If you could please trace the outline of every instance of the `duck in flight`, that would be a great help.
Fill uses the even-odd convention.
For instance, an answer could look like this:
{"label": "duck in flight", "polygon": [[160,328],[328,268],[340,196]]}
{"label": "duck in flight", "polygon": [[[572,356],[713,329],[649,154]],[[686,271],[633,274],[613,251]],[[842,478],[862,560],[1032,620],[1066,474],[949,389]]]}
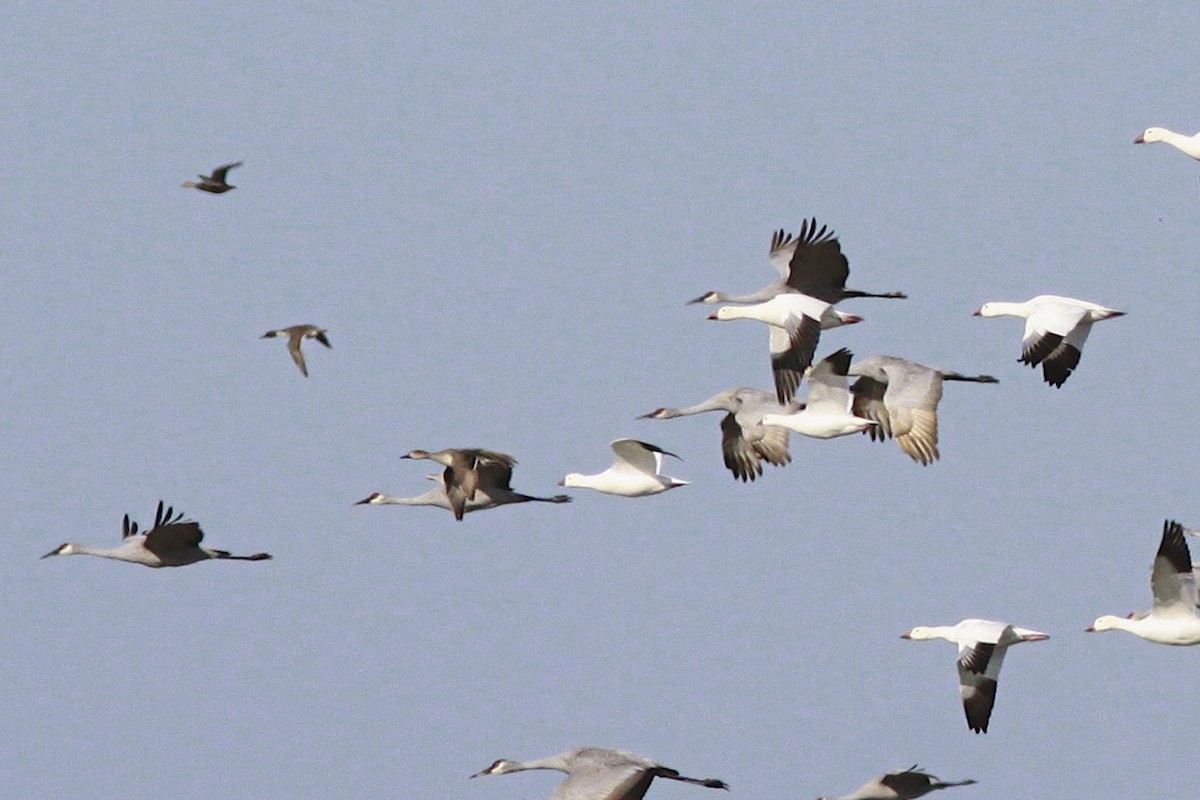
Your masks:
{"label": "duck in flight", "polygon": [[229,170],[240,166],[244,163],[240,161],[220,166],[214,169],[211,175],[199,175],[199,181],[188,181],[182,184],[182,188],[194,188],[209,193],[218,194],[226,192],[237,187],[227,183],[226,177]]}
{"label": "duck in flight", "polygon": [[288,340],[287,346],[293,360],[301,372],[303,376],[308,377],[305,359],[301,349],[303,339],[314,339],[328,348],[332,347],[326,336],[327,330],[313,325],[306,324],[293,326],[282,329],[268,331],[260,338],[274,338],[280,336],[286,336]]}

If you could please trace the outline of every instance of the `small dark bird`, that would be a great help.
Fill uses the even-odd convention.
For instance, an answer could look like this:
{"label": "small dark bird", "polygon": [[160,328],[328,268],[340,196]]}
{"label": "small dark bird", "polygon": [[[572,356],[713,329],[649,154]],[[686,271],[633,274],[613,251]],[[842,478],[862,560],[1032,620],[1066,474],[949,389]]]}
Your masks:
{"label": "small dark bird", "polygon": [[304,376],[308,376],[305,360],[301,348],[302,339],[311,338],[315,339],[330,349],[331,345],[325,335],[328,330],[312,325],[297,325],[281,329],[268,331],[260,338],[272,338],[282,335],[288,336],[288,349],[294,361]]}
{"label": "small dark bird", "polygon": [[241,166],[243,162],[238,161],[215,168],[210,176],[199,175],[200,182],[189,181],[182,184],[182,188],[193,188],[216,194],[224,193],[236,187],[227,183],[226,178],[227,172],[231,169]]}

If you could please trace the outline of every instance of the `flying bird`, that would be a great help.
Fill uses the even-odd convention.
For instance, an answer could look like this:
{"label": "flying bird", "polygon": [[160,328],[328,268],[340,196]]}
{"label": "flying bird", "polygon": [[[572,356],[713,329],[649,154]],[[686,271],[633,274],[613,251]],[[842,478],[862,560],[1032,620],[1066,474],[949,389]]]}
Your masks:
{"label": "flying bird", "polygon": [[850,795],[839,797],[822,797],[817,800],[914,800],[936,790],[975,784],[976,780],[970,779],[953,782],[944,782],[914,766],[908,769],[892,771],[865,783]]}
{"label": "flying bird", "polygon": [[636,497],[651,495],[690,484],[686,481],[662,474],[663,457],[668,455],[678,459],[678,456],[646,442],[622,437],[609,443],[615,457],[613,464],[602,472],[594,474],[568,473],[558,485],[570,488],[589,488],[604,493],[621,496]]}
{"label": "flying bird", "polygon": [[753,293],[745,295],[731,295],[716,291],[710,291],[688,303],[761,303],[782,293],[797,292],[821,299],[833,304],[845,299],[863,297],[903,299],[907,296],[901,292],[891,292],[879,294],[844,288],[849,272],[848,261],[841,251],[840,244],[833,231],[823,225],[818,229],[818,222],[813,218],[802,222],[799,235],[795,237],[781,229],[772,236],[769,253],[770,262],[780,274],[779,280]]}
{"label": "flying bird", "polygon": [[1054,295],[1040,295],[1024,302],[989,302],[980,307],[974,314],[982,317],[1015,316],[1026,320],[1022,354],[1019,362],[1034,367],[1041,363],[1045,382],[1059,389],[1078,365],[1082,349],[1094,322],[1124,315],[1124,312],[1081,300]]}
{"label": "flying bird", "polygon": [[332,347],[326,336],[327,330],[313,325],[306,324],[293,326],[282,329],[268,331],[261,338],[274,338],[278,336],[288,336],[287,346],[293,360],[301,372],[303,376],[308,377],[305,359],[301,349],[303,339],[314,339],[328,348]]}
{"label": "flying bird", "polygon": [[[417,460],[424,459],[431,460],[444,466],[441,480],[451,509],[456,519],[461,521],[470,502],[475,501],[480,491],[490,494],[498,488],[502,492],[511,492],[510,483],[513,468],[517,462],[513,457],[503,453],[479,448],[449,448],[438,451],[412,450],[400,458]],[[567,501],[559,498],[551,498],[547,501],[556,503]]]}
{"label": "flying bird", "polygon": [[1123,630],[1154,643],[1183,646],[1200,644],[1200,620],[1196,616],[1197,584],[1188,546],[1184,538],[1185,529],[1177,522],[1168,519],[1164,522],[1162,538],[1152,566],[1151,581],[1153,607],[1150,611],[1137,612],[1124,618],[1108,615],[1099,617],[1085,630],[1092,632],[1111,630]]}
{"label": "flying bird", "polygon": [[918,626],[903,634],[901,638],[916,640],[944,639],[960,646],[957,663],[961,694],[968,727],[976,733],[986,733],[996,695],[998,676],[1007,649],[1017,643],[1049,639],[1048,634],[1017,627],[1007,623],[980,619],[966,619],[953,626]]}
{"label": "flying bird", "polygon": [[707,319],[723,321],[742,319],[756,320],[771,325],[770,352],[777,397],[780,403],[790,403],[805,372],[811,364],[822,330],[860,322],[862,318],[836,309],[828,302],[804,294],[790,293],[778,295],[772,299],[758,304],[721,307]]}
{"label": "flying bird", "polygon": [[[479,468],[479,481],[474,498],[465,502],[463,514],[510,504],[529,502],[564,503],[572,501],[569,496],[560,494],[549,497],[532,496],[513,491],[508,482],[511,471],[501,465],[485,464]],[[399,497],[376,491],[354,505],[393,505],[430,506],[453,511],[452,507],[441,473],[425,476],[438,483],[437,488],[414,497]]]}
{"label": "flying bird", "polygon": [[889,356],[874,356],[852,363],[847,373],[857,378],[851,387],[854,414],[879,423],[866,430],[872,440],[882,441],[894,437],[901,450],[923,466],[939,459],[937,410],[945,380],[984,383],[998,383],[997,379],[989,375],[971,376],[927,366],[907,359]]}
{"label": "flying bird", "polygon": [[659,408],[638,419],[669,419],[712,411],[727,411],[721,422],[723,461],[737,480],[752,481],[763,474],[762,461],[776,466],[784,466],[792,460],[788,450],[789,432],[786,428],[765,425],[762,421],[766,413],[787,413],[788,407],[781,405],[771,393],[760,389],[745,387],[736,387],[723,391],[699,404],[683,408]]}
{"label": "flying bird", "polygon": [[215,194],[224,193],[236,187],[227,183],[226,176],[229,170],[240,166],[244,163],[239,161],[220,166],[214,169],[210,176],[199,175],[199,182],[189,181],[182,184],[182,188],[193,188]]}
{"label": "flying bird", "polygon": [[627,751],[586,747],[573,749],[550,757],[528,761],[498,760],[485,769],[470,776],[499,775],[534,769],[549,769],[566,773],[567,777],[553,791],[550,800],[642,800],[654,778],[662,778],[712,788],[729,789],[723,781],[715,779],[699,779],[683,776],[677,771],[642,756]]}
{"label": "flying bird", "polygon": [[856,416],[851,409],[851,396],[846,375],[853,355],[848,349],[842,348],[809,369],[808,374],[809,387],[806,401],[799,410],[786,414],[765,414],[762,421],[764,425],[777,425],[809,437],[827,439],[865,431],[876,426],[875,420]]}
{"label": "flying bird", "polygon": [[272,558],[268,553],[257,553],[247,556],[233,555],[227,551],[201,547],[203,534],[197,522],[183,519],[183,513],[175,514],[172,507],[167,507],[159,500],[154,527],[140,534],[138,523],[131,521],[128,513],[123,518],[123,543],[117,548],[97,548],[66,542],[42,557],[83,554],[135,563],[154,568],[183,566],[211,559],[258,561]]}

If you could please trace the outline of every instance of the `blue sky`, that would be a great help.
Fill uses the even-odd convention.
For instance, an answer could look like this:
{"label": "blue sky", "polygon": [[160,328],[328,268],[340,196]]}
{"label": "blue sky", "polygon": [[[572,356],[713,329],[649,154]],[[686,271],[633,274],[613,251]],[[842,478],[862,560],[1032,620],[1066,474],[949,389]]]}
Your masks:
{"label": "blue sky", "polygon": [[[1094,617],[1148,606],[1148,570],[1165,516],[1200,526],[1193,441],[1200,410],[1190,399],[1200,166],[1166,145],[1131,145],[1145,126],[1200,129],[1192,74],[1200,14],[1176,6],[767,4],[704,10],[692,4],[488,4],[465,10],[231,4],[190,10],[146,2],[92,8],[17,6],[0,32],[6,189],[3,224],[3,498],[8,530],[0,568],[6,720],[0,731],[0,773],[17,798],[546,797],[557,778],[544,773],[466,781],[496,757],[533,758],[582,744],[626,747],[755,799],[847,793],[868,777],[917,762],[946,779],[977,778],[969,797],[1177,796],[1189,791],[1196,651],[1153,646],[1119,633],[1083,634]],[[765,258],[772,231],[813,215],[838,231],[857,288],[908,291],[909,301],[847,301],[865,323],[825,334],[820,352],[842,346],[1000,377],[999,386],[948,385],[941,409],[942,461],[925,469],[866,437],[792,441],[793,464],[743,486],[721,466],[717,415],[664,422],[635,420],[655,407],[693,404],[729,386],[771,384],[760,325],[706,322],[710,308],[683,304],[707,290],[752,291],[775,278]],[[642,437],[684,457],[670,471],[693,485],[637,501],[577,491],[572,505],[511,507],[454,520],[447,511],[352,506],[371,491],[420,494],[429,465],[398,460],[408,449],[480,445],[516,456],[515,488],[548,495],[565,472],[602,469],[617,436]],[[1093,331],[1078,372],[1057,392],[1018,363],[1020,323],[971,317],[984,300],[1024,300],[1044,291],[1080,297],[1129,312]],[[989,735],[973,736],[963,722],[950,644],[902,642],[901,631],[971,616],[1003,619],[1052,634],[1009,654]],[[62,541],[115,545],[123,513],[147,524],[160,497],[200,521],[211,547],[274,553],[275,561],[153,570],[96,559],[37,559]],[[309,346],[307,381],[264,330],[301,323],[328,327],[332,350]],[[234,159],[237,190],[217,197],[180,189],[180,182]],[[695,796],[697,787],[656,784],[655,798]]]}

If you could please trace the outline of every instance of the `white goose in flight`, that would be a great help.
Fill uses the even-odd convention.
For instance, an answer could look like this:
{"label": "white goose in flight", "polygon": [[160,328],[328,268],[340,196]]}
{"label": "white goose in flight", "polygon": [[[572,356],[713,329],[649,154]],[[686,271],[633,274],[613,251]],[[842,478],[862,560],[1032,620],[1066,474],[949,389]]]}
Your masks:
{"label": "white goose in flight", "polygon": [[877,424],[874,420],[856,416],[851,410],[851,396],[846,375],[853,355],[848,349],[842,348],[808,369],[808,394],[805,402],[799,410],[789,414],[765,414],[762,421],[764,425],[777,425],[809,437],[827,439],[865,431]]}
{"label": "white goose in flight", "polygon": [[960,646],[957,664],[961,694],[968,727],[976,733],[986,733],[995,700],[999,672],[1008,647],[1021,642],[1046,640],[1049,634],[1017,627],[1007,623],[980,619],[966,619],[953,626],[918,626],[901,635],[901,638],[916,640],[944,639]]}
{"label": "white goose in flight", "polygon": [[811,364],[822,330],[860,322],[863,318],[839,311],[826,301],[803,294],[785,293],[759,304],[721,307],[707,319],[723,321],[743,319],[756,320],[771,325],[770,352],[777,397],[780,403],[790,403],[805,372]]}
{"label": "white goose in flight", "polygon": [[1123,618],[1109,615],[1099,617],[1085,630],[1092,632],[1111,630],[1123,630],[1149,641],[1161,644],[1184,646],[1200,644],[1200,619],[1196,616],[1197,585],[1189,550],[1184,537],[1185,529],[1177,522],[1168,519],[1164,524],[1162,538],[1152,567],[1151,580],[1153,607],[1148,611],[1135,613]]}
{"label": "white goose in flight", "polygon": [[1190,135],[1181,134],[1163,127],[1150,127],[1134,139],[1134,143],[1139,144],[1143,143],[1164,142],[1173,146],[1180,151],[1194,159],[1200,160],[1200,134]]}
{"label": "white goose in flight", "polygon": [[1045,382],[1059,389],[1078,365],[1082,349],[1094,322],[1124,315],[1125,312],[1077,299],[1054,295],[1040,295],[1024,302],[989,302],[980,307],[974,314],[982,317],[1015,316],[1026,320],[1020,362],[1034,367],[1041,363]]}
{"label": "white goose in flight", "polygon": [[689,484],[688,481],[661,474],[663,457],[667,455],[678,458],[675,454],[648,443],[628,438],[620,438],[609,443],[615,457],[613,465],[602,472],[594,474],[568,473],[558,485],[570,488],[589,488],[604,493],[629,497],[637,497],[651,495]]}

